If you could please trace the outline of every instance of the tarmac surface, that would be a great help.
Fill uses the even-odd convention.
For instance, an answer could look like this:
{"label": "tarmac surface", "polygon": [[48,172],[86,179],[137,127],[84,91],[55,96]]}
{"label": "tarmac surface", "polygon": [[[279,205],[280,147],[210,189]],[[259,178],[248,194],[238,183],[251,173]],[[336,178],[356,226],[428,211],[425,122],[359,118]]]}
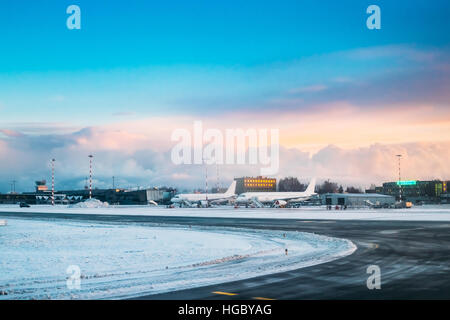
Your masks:
{"label": "tarmac surface", "polygon": [[[164,300],[179,299],[255,299],[259,300],[274,299],[450,299],[450,223],[444,222],[339,220],[254,219],[240,218],[208,218],[188,217],[99,215],[89,214],[22,213],[2,212],[0,217],[4,219],[9,217],[50,218],[127,223],[151,223],[250,228],[308,232],[351,240],[358,248],[354,253],[346,257],[326,263],[287,272],[273,274],[237,281],[166,293],[140,297],[136,299],[160,299]],[[372,265],[379,266],[381,273],[381,288],[368,290],[367,281],[371,274],[367,273],[367,268]]]}

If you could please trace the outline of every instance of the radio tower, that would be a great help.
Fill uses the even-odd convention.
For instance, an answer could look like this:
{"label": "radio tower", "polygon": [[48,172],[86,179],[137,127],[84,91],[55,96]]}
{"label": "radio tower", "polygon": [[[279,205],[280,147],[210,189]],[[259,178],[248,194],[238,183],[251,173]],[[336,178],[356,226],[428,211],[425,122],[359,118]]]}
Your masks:
{"label": "radio tower", "polygon": [[204,158],[202,159],[205,165],[205,186],[206,198],[207,208],[208,206],[208,169],[206,161],[206,159]]}
{"label": "radio tower", "polygon": [[207,163],[205,163],[205,168],[206,172],[205,176],[206,192],[206,201],[208,207],[208,170]]}
{"label": "radio tower", "polygon": [[54,178],[54,173],[55,159],[53,159],[51,160],[52,172],[52,206],[56,205],[55,204],[55,197],[54,195],[55,189],[54,185],[55,187]]}
{"label": "radio tower", "polygon": [[16,182],[16,180],[12,180],[11,183],[11,193],[15,193],[16,187],[15,187],[16,185],[17,180]]}
{"label": "radio tower", "polygon": [[399,201],[402,202],[402,193],[401,176],[401,159],[402,155],[400,154],[399,154],[395,156],[398,157],[398,164],[399,182]]}
{"label": "radio tower", "polygon": [[89,156],[89,163],[90,167],[89,176],[89,199],[93,198],[92,197],[92,163],[93,155],[89,155],[88,158]]}
{"label": "radio tower", "polygon": [[216,164],[217,178],[217,193],[221,192],[220,191],[220,183],[219,168],[218,163],[216,160]]}

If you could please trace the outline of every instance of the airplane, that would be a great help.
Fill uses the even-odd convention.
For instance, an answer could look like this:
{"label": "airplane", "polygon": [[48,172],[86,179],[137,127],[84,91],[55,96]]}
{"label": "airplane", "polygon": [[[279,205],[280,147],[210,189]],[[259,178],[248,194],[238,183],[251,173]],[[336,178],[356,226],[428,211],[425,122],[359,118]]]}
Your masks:
{"label": "airplane", "polygon": [[236,204],[255,204],[261,207],[265,203],[270,203],[274,206],[282,207],[286,205],[290,201],[302,201],[309,200],[312,196],[316,195],[315,190],[316,179],[313,178],[304,192],[248,192],[240,194],[236,199]]}
{"label": "airplane", "polygon": [[171,200],[172,203],[176,203],[180,204],[180,205],[184,203],[190,205],[194,203],[198,203],[202,204],[212,202],[228,200],[235,196],[236,182],[237,181],[233,181],[232,183],[225,193],[197,194],[178,194],[174,196]]}

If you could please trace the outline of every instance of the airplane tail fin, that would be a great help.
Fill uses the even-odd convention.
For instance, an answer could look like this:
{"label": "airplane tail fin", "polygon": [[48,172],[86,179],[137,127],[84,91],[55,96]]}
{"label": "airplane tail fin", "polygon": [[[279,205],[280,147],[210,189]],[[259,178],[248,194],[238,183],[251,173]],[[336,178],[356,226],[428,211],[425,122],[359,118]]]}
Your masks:
{"label": "airplane tail fin", "polygon": [[225,193],[225,194],[230,195],[234,195],[235,193],[236,185],[236,181],[233,181],[232,183]]}
{"label": "airplane tail fin", "polygon": [[316,178],[312,178],[305,192],[309,195],[311,195],[315,193]]}

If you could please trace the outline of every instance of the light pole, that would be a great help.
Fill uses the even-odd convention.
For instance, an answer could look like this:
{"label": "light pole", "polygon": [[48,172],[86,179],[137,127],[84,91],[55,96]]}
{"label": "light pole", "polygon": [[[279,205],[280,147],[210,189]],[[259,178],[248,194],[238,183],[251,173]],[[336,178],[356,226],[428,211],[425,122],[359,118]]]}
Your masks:
{"label": "light pole", "polygon": [[206,161],[205,164],[205,169],[206,171],[205,176],[206,192],[206,205],[208,208],[208,169]]}
{"label": "light pole", "polygon": [[217,178],[217,193],[221,192],[220,191],[220,183],[219,168],[217,160],[216,162]]}
{"label": "light pole", "polygon": [[89,155],[88,158],[89,156],[89,163],[90,167],[89,176],[89,199],[93,198],[92,197],[92,163],[93,155]]}
{"label": "light pole", "polygon": [[208,165],[206,161],[207,159],[204,158],[202,159],[205,165],[205,185],[206,191],[205,189],[206,193],[206,204],[208,208],[208,169],[207,165]]}
{"label": "light pole", "polygon": [[398,158],[398,169],[399,177],[398,181],[399,189],[399,201],[402,202],[402,193],[401,176],[401,160],[402,156],[403,155],[399,154],[395,156]]}
{"label": "light pole", "polygon": [[55,199],[54,194],[55,190],[54,185],[55,187],[54,180],[54,171],[55,159],[53,159],[51,160],[52,172],[52,206],[56,205],[55,204]]}

